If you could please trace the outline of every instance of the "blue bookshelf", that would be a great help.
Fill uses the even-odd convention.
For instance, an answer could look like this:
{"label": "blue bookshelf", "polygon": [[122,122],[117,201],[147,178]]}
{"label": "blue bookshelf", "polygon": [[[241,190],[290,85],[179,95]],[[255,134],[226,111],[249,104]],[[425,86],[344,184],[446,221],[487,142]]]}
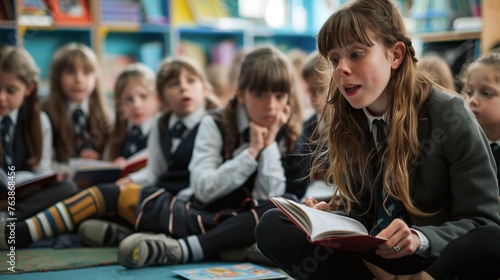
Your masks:
{"label": "blue bookshelf", "polygon": [[35,28],[29,27],[22,37],[23,39],[23,44],[27,51],[32,55],[40,69],[40,78],[43,80],[48,79],[52,57],[55,50],[62,45],[73,42],[81,43],[88,46],[91,46],[91,34],[90,29],[85,29],[81,28],[75,29],[59,29],[55,30]]}

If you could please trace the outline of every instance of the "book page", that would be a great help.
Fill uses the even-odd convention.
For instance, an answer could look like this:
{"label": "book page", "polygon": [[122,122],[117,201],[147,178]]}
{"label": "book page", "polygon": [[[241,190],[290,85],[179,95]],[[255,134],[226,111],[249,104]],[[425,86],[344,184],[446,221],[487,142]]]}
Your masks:
{"label": "book page", "polygon": [[359,235],[367,235],[368,233],[365,227],[359,222],[351,218],[312,208],[302,204],[297,203],[293,201],[281,198],[271,198],[276,201],[295,219],[297,223],[301,224],[308,233],[312,241],[313,241],[319,238],[330,237],[337,237]]}

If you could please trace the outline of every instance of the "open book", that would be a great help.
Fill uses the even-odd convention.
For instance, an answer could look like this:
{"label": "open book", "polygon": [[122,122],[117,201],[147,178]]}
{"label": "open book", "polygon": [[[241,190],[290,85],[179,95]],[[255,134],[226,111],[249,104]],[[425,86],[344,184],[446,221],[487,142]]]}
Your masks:
{"label": "open book", "polygon": [[74,158],[70,159],[69,167],[74,171],[73,180],[79,188],[86,188],[97,184],[106,183],[112,183],[119,179],[128,175],[145,167],[147,163],[148,153],[146,149],[143,149],[127,159],[124,167],[120,167],[109,161]]}
{"label": "open book", "polygon": [[213,266],[190,269],[178,270],[173,270],[173,272],[187,279],[195,280],[200,279],[286,279],[285,275],[273,271],[250,263],[241,263],[239,264],[230,264],[218,266]]}
{"label": "open book", "polygon": [[51,183],[57,181],[57,172],[51,172],[40,174],[35,174],[31,172],[27,171],[18,171],[6,173],[3,169],[0,168],[0,210],[7,208],[7,197],[9,193],[13,188],[9,186],[14,186],[15,196],[17,200],[21,199],[29,194],[33,193]]}
{"label": "open book", "polygon": [[324,246],[336,248],[349,251],[361,251],[376,248],[379,244],[384,242],[386,239],[368,235],[367,229],[359,222],[349,217],[323,211],[309,207],[281,197],[274,197],[269,199],[293,222],[308,236],[308,240],[312,243]]}

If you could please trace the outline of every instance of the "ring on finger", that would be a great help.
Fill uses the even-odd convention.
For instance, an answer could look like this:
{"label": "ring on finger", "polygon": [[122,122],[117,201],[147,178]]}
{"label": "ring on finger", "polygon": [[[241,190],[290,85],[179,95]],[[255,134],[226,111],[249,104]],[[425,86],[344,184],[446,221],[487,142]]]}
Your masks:
{"label": "ring on finger", "polygon": [[396,253],[397,252],[398,252],[402,249],[397,245],[393,247]]}

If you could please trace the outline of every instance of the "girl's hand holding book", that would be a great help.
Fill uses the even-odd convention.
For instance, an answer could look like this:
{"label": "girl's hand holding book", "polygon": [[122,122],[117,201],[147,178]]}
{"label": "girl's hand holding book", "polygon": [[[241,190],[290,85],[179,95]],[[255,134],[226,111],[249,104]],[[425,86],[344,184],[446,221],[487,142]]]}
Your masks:
{"label": "girl's hand holding book", "polygon": [[378,248],[374,252],[379,255],[383,258],[390,259],[395,259],[410,255],[414,253],[419,249],[421,244],[420,239],[416,233],[411,230],[403,220],[399,219],[395,219],[383,230],[376,236],[389,239],[385,242],[380,244]]}
{"label": "girl's hand holding book", "polygon": [[92,159],[100,159],[101,154],[96,151],[91,149],[85,149],[81,151],[79,156],[81,157],[79,158]]}
{"label": "girl's hand holding book", "polygon": [[309,207],[327,212],[331,212],[332,210],[329,205],[325,202],[324,201],[320,202],[319,202],[315,199],[311,197],[307,197],[305,200],[305,205]]}

